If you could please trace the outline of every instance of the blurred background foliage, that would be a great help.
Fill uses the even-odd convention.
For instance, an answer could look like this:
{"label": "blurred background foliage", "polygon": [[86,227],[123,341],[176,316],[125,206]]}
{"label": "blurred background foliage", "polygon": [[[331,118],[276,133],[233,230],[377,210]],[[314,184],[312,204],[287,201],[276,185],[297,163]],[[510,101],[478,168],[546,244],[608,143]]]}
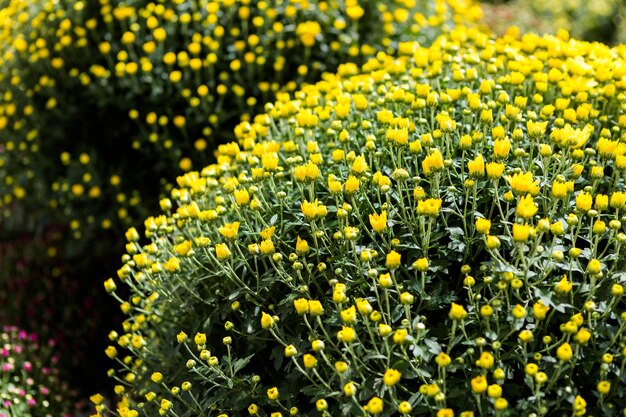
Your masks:
{"label": "blurred background foliage", "polygon": [[14,326],[0,326],[0,356],[2,360],[0,364],[0,416],[39,417],[67,417],[74,416],[76,411],[84,407],[79,403],[73,405],[71,399],[76,398],[76,392],[69,385],[62,370],[59,366],[58,352],[62,349],[55,340],[44,340],[36,333],[29,332]]}
{"label": "blurred background foliage", "polygon": [[617,44],[626,42],[626,3],[621,0],[511,0],[509,1],[483,1],[484,18],[483,22],[486,27],[499,34],[503,34],[510,26],[517,26],[521,33],[532,32],[540,34],[547,33],[554,34],[560,29],[566,29],[572,37],[583,40],[603,42],[609,44]]}

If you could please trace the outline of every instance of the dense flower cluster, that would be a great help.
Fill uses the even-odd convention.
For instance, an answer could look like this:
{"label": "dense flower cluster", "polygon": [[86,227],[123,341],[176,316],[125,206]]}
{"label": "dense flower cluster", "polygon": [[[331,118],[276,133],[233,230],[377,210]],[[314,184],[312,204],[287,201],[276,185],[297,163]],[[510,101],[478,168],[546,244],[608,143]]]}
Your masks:
{"label": "dense flower cluster", "polygon": [[[413,36],[428,45],[438,34],[460,23],[470,25],[480,16],[480,9],[470,0],[400,0],[396,1],[358,0],[320,2],[297,0],[274,1],[222,0],[165,1],[131,0],[0,0],[0,238],[14,255],[1,260],[11,264],[0,271],[0,288],[11,288],[18,279],[22,285],[17,293],[6,293],[10,300],[0,317],[11,320],[32,311],[32,298],[47,293],[46,305],[37,304],[33,320],[40,315],[45,319],[37,322],[43,332],[66,322],[75,323],[60,328],[76,346],[62,351],[81,361],[74,348],[88,342],[92,321],[84,319],[85,313],[107,315],[101,299],[91,297],[100,284],[91,278],[113,273],[123,230],[156,209],[161,186],[158,181],[214,159],[215,142],[233,140],[232,129],[242,114],[257,110],[281,88],[293,91],[299,83],[319,80],[322,71],[333,70],[346,59],[358,62],[380,50],[396,50],[400,40]],[[34,239],[50,236],[35,256],[22,256],[16,237]]]}
{"label": "dense flower cluster", "polygon": [[[626,202],[626,49],[571,40],[564,30],[557,37],[529,35],[493,38],[477,30],[459,28],[440,38],[430,48],[414,43],[400,43],[398,58],[381,53],[361,65],[341,65],[337,74],[291,94],[284,93],[259,116],[236,127],[237,142],[219,146],[216,163],[179,177],[170,197],[161,201],[162,214],[145,220],[146,244],[134,228],[125,233],[129,244],[117,277],[103,283],[128,316],[121,333],[112,332],[106,354],[120,365],[109,372],[118,382],[119,416],[157,415],[351,415],[564,415],[612,415],[625,409],[623,369],[626,359],[624,291]],[[132,292],[126,301],[116,291],[121,284]],[[97,400],[97,413],[106,413],[107,407]]]}
{"label": "dense flower cluster", "polygon": [[0,54],[2,102],[0,106],[0,199],[8,217],[12,201],[49,205],[69,223],[76,238],[121,224],[125,225],[158,196],[159,179],[212,160],[213,143],[232,137],[232,128],[241,117],[272,97],[280,88],[293,89],[301,82],[318,80],[322,71],[333,70],[346,59],[358,61],[381,50],[395,50],[399,41],[410,36],[427,43],[458,22],[472,23],[480,16],[480,10],[469,0],[436,1],[412,0],[385,2],[369,0],[338,2],[209,0],[152,2],[143,0],[84,2],[80,0],[56,1],[5,0],[0,15]]}
{"label": "dense flower cluster", "polygon": [[42,344],[35,333],[30,334],[16,327],[4,326],[0,332],[0,416],[5,417],[19,416],[24,417],[69,417],[73,407],[67,402],[71,396],[66,385],[59,378],[58,370],[55,365],[57,358],[51,353],[55,345],[53,341]]}

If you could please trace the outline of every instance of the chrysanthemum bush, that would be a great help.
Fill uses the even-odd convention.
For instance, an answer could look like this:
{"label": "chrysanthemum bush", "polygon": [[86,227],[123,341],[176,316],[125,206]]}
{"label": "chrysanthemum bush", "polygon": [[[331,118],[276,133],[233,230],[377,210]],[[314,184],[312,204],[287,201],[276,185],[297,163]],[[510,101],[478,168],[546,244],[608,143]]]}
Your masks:
{"label": "chrysanthemum bush", "polygon": [[[0,239],[9,241],[17,236],[39,238],[51,230],[63,230],[58,239],[48,243],[63,268],[63,277],[48,275],[41,286],[61,289],[60,281],[70,282],[82,290],[51,297],[59,308],[42,326],[59,323],[52,317],[77,317],[84,311],[103,312],[107,308],[95,300],[96,309],[82,308],[100,278],[115,271],[111,258],[118,259],[122,231],[158,208],[160,179],[212,160],[216,142],[233,139],[232,129],[241,116],[273,97],[280,86],[292,90],[300,82],[318,80],[322,71],[335,69],[338,63],[348,59],[359,61],[381,49],[395,50],[399,41],[408,36],[418,36],[425,44],[460,21],[469,24],[478,18],[481,10],[470,0],[437,1],[413,0],[398,2],[375,1],[319,2],[297,1],[160,1],[0,0]],[[31,306],[17,303],[23,298],[13,297],[9,317],[17,317]],[[84,334],[72,340],[90,342],[84,321],[77,321],[70,331]],[[41,270],[49,267],[35,258],[29,268]],[[24,274],[27,279],[34,279],[34,274]]]}
{"label": "chrysanthemum bush", "polygon": [[[119,404],[109,407],[96,397],[98,414],[199,416],[282,415],[524,415],[619,415],[626,406],[624,387],[626,309],[623,302],[624,280],[626,134],[624,49],[570,40],[567,35],[492,38],[476,30],[456,29],[427,48],[415,43],[401,44],[397,59],[382,53],[359,67],[342,65],[337,74],[266,106],[266,113],[236,127],[237,142],[218,147],[217,163],[179,177],[170,198],[161,200],[163,214],[146,219],[146,241],[132,228],[127,233],[127,252],[117,276],[104,282],[128,317],[119,332],[112,331],[106,354],[118,363],[108,374],[118,381]],[[127,301],[116,294],[119,286],[131,289]]]}
{"label": "chrysanthemum bush", "polygon": [[145,218],[144,210],[157,200],[160,178],[211,162],[215,143],[232,140],[232,128],[244,114],[257,109],[281,88],[294,89],[300,82],[317,80],[323,71],[334,70],[341,61],[362,59],[381,50],[396,50],[398,41],[413,35],[427,43],[458,22],[472,23],[480,17],[480,9],[470,0],[436,1],[414,0],[387,2],[375,1],[319,2],[297,1],[274,2],[256,1],[110,1],[88,2],[72,0],[66,2],[5,0],[1,18],[2,110],[0,116],[0,168],[3,179],[0,190],[5,216],[11,216],[12,201],[54,208],[42,217],[44,221],[55,214],[71,225],[75,238],[92,237],[103,228],[127,226],[132,219]]}
{"label": "chrysanthemum bush", "polygon": [[46,341],[40,340],[36,333],[30,333],[13,326],[3,326],[0,333],[0,416],[5,417],[19,416],[24,417],[69,417],[75,409],[72,403],[73,394],[68,388],[67,384],[61,380],[57,366],[58,357],[54,354],[55,344],[54,340]]}

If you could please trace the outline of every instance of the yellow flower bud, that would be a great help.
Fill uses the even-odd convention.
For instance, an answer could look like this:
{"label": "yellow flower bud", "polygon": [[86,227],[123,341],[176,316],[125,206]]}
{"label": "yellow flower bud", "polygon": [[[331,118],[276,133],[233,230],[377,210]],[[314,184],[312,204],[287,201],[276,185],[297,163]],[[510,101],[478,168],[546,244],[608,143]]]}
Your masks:
{"label": "yellow flower bud", "polygon": [[227,245],[224,243],[220,243],[215,246],[216,255],[218,259],[223,260],[227,259],[231,256],[231,252]]}
{"label": "yellow flower bud", "polygon": [[439,367],[446,367],[450,365],[451,364],[451,360],[450,356],[443,352],[440,352],[435,359],[436,362]]}
{"label": "yellow flower bud", "polygon": [[565,342],[558,348],[556,354],[558,359],[563,362],[567,362],[571,360],[573,353],[571,346],[569,343]]}
{"label": "yellow flower bud", "polygon": [[478,376],[473,378],[470,383],[472,391],[477,394],[481,394],[488,390],[488,384],[486,379],[484,376],[480,375]]}
{"label": "yellow flower bud", "polygon": [[301,315],[305,314],[309,312],[309,302],[308,300],[303,298],[299,298],[299,299],[294,300],[294,306],[296,310],[297,313]]}
{"label": "yellow flower bud", "polygon": [[466,318],[468,314],[463,306],[452,302],[451,304],[451,308],[449,312],[449,318],[453,320],[462,320]]}
{"label": "yellow flower bud", "polygon": [[272,401],[277,400],[279,396],[279,392],[277,387],[273,387],[267,390],[267,395],[268,399]]}
{"label": "yellow flower bud", "polygon": [[270,315],[264,312],[262,312],[261,323],[262,328],[264,329],[268,329],[275,326],[275,322],[274,318]]}
{"label": "yellow flower bud", "polygon": [[476,231],[482,234],[488,235],[491,227],[491,221],[487,219],[483,218],[477,218],[475,223],[476,229]]}
{"label": "yellow flower bud", "polygon": [[388,255],[387,253],[386,262],[386,267],[390,269],[395,269],[399,267],[401,263],[401,255],[395,251],[393,249]]}
{"label": "yellow flower bud", "polygon": [[373,397],[373,398],[369,400],[367,404],[364,408],[366,411],[373,415],[376,415],[382,413],[384,405],[384,403],[382,399],[378,397]]}
{"label": "yellow flower bud", "polygon": [[285,347],[285,349],[284,353],[286,357],[292,357],[297,355],[297,351],[296,347],[292,345],[289,345]]}
{"label": "yellow flower bud", "polygon": [[385,385],[389,386],[393,386],[394,385],[400,380],[401,374],[400,372],[394,369],[387,369],[383,377],[383,381]]}
{"label": "yellow flower bud", "polygon": [[310,369],[314,368],[317,364],[317,360],[313,355],[309,354],[305,354],[303,357],[303,361],[305,368]]}

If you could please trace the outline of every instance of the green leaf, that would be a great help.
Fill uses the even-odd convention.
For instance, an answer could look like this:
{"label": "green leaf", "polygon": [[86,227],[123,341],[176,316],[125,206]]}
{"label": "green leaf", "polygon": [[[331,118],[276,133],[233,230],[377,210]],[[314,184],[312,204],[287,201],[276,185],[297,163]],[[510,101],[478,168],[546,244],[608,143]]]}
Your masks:
{"label": "green leaf", "polygon": [[427,338],[426,338],[422,341],[427,345],[428,349],[428,351],[434,354],[434,355],[438,355],[442,350],[440,345],[439,344],[435,339]]}
{"label": "green leaf", "polygon": [[235,373],[244,368],[251,360],[255,355],[256,354],[252,354],[244,358],[237,359],[233,364],[233,369]]}

